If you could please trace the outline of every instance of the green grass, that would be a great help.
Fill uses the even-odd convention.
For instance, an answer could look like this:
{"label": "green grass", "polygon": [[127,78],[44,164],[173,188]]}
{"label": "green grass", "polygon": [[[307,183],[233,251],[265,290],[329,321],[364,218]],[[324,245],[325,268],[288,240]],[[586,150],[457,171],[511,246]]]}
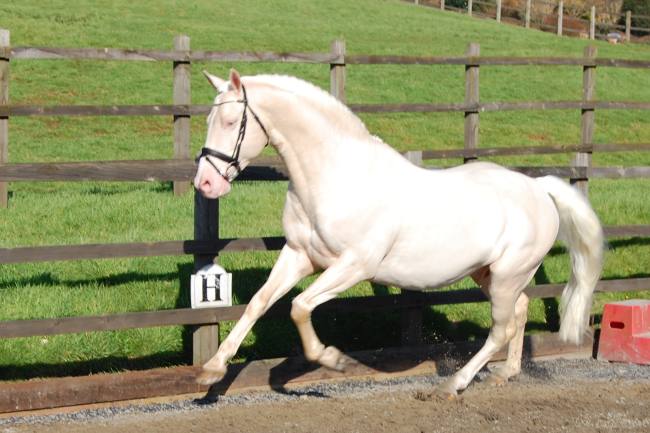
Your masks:
{"label": "green grass", "polygon": [[[13,45],[169,49],[176,34],[189,34],[194,50],[328,51],[331,40],[344,37],[349,54],[463,55],[469,42],[480,42],[482,55],[580,56],[587,42],[392,1],[372,0],[313,2],[283,0],[231,2],[201,0],[191,3],[172,1],[143,2],[74,0],[43,2],[5,1],[0,4],[0,27],[10,29]],[[193,234],[192,196],[173,197],[169,183],[27,183],[11,183],[10,208],[0,211],[0,247],[189,239]],[[187,288],[191,265],[190,256],[2,265],[0,272],[0,320],[77,316],[186,307],[189,303]],[[188,362],[189,331],[179,326],[151,329],[0,340],[0,379],[45,375],[76,374]],[[173,155],[170,118],[88,118],[36,117],[10,119],[10,161],[27,162],[169,158]],[[171,104],[171,67],[170,63],[91,61],[15,61],[11,63],[10,95],[12,104]],[[464,69],[460,66],[385,66],[347,66],[347,97],[349,103],[460,102],[464,99]],[[582,81],[579,67],[481,67],[481,100],[486,101],[580,100]],[[579,143],[580,115],[575,111],[481,113],[481,147]],[[282,233],[280,220],[286,182],[239,182],[221,205],[221,237],[274,236]],[[463,142],[463,115],[454,113],[362,115],[370,130],[400,150],[460,148]],[[316,315],[315,324],[323,340],[347,350],[399,344],[399,316],[392,314]],[[593,205],[605,224],[650,224],[650,205],[645,198],[649,180],[597,181],[589,183]],[[427,342],[484,336],[491,320],[486,304],[468,304],[427,309],[424,333]],[[327,65],[197,63],[192,66],[192,101],[209,104],[214,94],[199,72],[205,68],[223,76],[233,65],[246,75],[267,72],[297,75],[327,89],[330,81]],[[300,351],[299,339],[288,320],[263,320],[247,338],[236,360],[285,355]],[[650,142],[650,116],[647,111],[600,111],[596,115],[596,143]],[[278,253],[224,253],[220,262],[234,274],[235,302],[244,303],[264,281]],[[597,68],[597,98],[604,100],[650,101],[647,70]],[[647,266],[650,248],[647,238],[611,241],[604,277],[648,276]],[[568,269],[566,255],[559,250],[549,257],[535,279],[540,283],[565,281]],[[554,302],[533,301],[530,311],[530,331],[554,328]],[[650,59],[650,47],[639,45],[613,46],[597,42],[600,57]],[[594,165],[649,165],[649,153],[594,154]],[[567,165],[571,155],[492,158],[505,165]],[[192,150],[198,150],[205,136],[205,119],[192,119]],[[372,286],[366,282],[345,296],[394,293],[397,289]],[[593,311],[599,311],[604,301],[623,295],[598,295]],[[449,166],[459,160],[431,162]],[[471,287],[468,279],[453,287]],[[303,288],[312,280],[306,279],[293,293]],[[225,335],[233,324],[226,324],[221,331]]]}

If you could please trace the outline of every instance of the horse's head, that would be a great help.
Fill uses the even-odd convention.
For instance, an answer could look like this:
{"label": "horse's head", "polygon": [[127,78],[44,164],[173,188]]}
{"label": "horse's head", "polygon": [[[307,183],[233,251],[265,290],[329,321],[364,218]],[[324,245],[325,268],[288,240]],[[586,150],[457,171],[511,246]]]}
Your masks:
{"label": "horse's head", "polygon": [[231,70],[229,80],[224,80],[203,71],[209,81],[218,92],[211,111],[207,119],[208,127],[206,141],[201,153],[197,158],[198,166],[193,185],[206,197],[211,198],[217,198],[228,193],[231,188],[231,183],[244,168],[249,164],[250,160],[260,153],[269,140],[268,134],[263,124],[250,104],[247,93],[240,76],[235,70]]}

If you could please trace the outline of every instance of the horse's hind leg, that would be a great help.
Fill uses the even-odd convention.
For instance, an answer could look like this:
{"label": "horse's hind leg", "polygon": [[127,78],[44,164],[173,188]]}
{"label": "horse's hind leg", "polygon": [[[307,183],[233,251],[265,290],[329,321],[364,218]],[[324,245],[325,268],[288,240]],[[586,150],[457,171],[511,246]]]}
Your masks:
{"label": "horse's hind leg", "polygon": [[521,363],[523,351],[523,344],[525,329],[525,325],[527,321],[528,306],[529,300],[526,294],[522,293],[517,300],[515,304],[514,316],[509,326],[514,326],[516,330],[514,336],[508,344],[508,348],[507,357],[505,363],[493,371],[488,378],[486,382],[496,385],[501,385],[507,382],[511,378],[519,374],[521,370]]}
{"label": "horse's hind leg", "polygon": [[445,398],[453,398],[457,392],[466,388],[479,370],[504,346],[512,340],[517,334],[517,329],[515,317],[515,306],[524,289],[532,277],[534,270],[525,274],[506,278],[501,278],[491,272],[488,277],[489,281],[488,293],[492,309],[492,319],[493,323],[487,339],[484,345],[465,366],[438,388],[438,394]]}
{"label": "horse's hind leg", "polygon": [[[507,382],[508,379],[519,374],[521,370],[521,362],[523,350],[523,343],[528,310],[529,297],[524,293],[521,293],[517,299],[514,310],[514,316],[508,326],[516,329],[515,334],[508,344],[508,349],[507,358],[504,364],[492,372],[486,382],[496,385],[501,385]],[[488,299],[490,298],[489,287],[490,289],[490,271],[488,265],[474,272],[471,276],[481,289]]]}

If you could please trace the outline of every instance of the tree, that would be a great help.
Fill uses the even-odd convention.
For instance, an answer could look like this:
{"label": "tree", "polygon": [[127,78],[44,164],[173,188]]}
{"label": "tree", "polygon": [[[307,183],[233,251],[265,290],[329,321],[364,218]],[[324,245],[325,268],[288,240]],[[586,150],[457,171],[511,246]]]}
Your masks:
{"label": "tree", "polygon": [[622,12],[631,11],[632,17],[632,27],[640,27],[640,28],[649,29],[645,31],[634,31],[631,33],[638,35],[646,35],[650,34],[650,0],[624,0],[622,10]]}

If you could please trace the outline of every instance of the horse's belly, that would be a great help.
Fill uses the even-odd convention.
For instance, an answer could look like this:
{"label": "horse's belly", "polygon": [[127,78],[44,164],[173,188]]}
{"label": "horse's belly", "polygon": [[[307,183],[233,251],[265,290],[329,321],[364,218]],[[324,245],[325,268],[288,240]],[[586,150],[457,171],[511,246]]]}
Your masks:
{"label": "horse's belly", "polygon": [[424,251],[420,250],[411,254],[402,253],[398,255],[388,255],[382,262],[377,271],[373,280],[379,283],[397,286],[405,289],[418,290],[431,290],[451,284],[459,280],[484,265],[485,258],[477,255],[454,255],[453,251],[446,250],[434,251]]}
{"label": "horse's belly", "polygon": [[420,290],[433,289],[447,285],[459,280],[476,270],[496,260],[502,253],[508,241],[503,236],[504,223],[497,211],[482,213],[482,221],[476,220],[472,212],[459,212],[453,218],[433,217],[422,217],[405,226],[400,235],[382,261],[376,273],[376,278],[387,284],[409,289]]}

